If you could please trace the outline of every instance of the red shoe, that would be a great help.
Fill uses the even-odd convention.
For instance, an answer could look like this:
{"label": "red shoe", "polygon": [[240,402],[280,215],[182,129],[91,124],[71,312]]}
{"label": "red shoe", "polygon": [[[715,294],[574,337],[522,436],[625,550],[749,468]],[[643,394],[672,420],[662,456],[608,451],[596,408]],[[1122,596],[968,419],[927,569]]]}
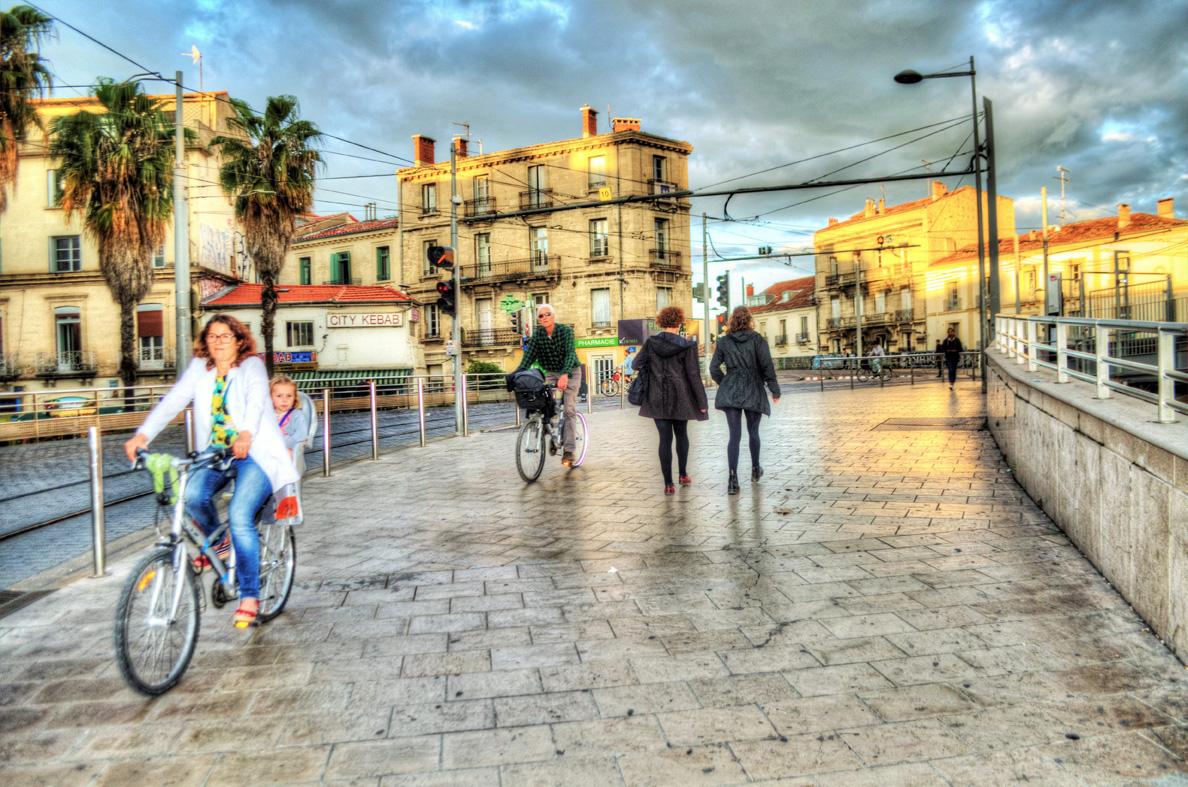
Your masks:
{"label": "red shoe", "polygon": [[664,495],[674,495],[676,490],[674,485],[669,484],[664,486]]}
{"label": "red shoe", "polygon": [[681,486],[689,486],[692,484],[692,480],[690,476],[686,475],[680,475],[678,481]]}

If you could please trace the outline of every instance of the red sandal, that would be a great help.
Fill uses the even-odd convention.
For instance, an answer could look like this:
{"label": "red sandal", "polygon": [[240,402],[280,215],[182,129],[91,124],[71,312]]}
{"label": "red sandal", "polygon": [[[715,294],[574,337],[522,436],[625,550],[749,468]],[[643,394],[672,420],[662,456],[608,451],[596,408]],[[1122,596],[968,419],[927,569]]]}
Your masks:
{"label": "red sandal", "polygon": [[245,629],[255,625],[258,614],[258,610],[250,610],[241,606],[235,610],[233,621],[233,626],[238,629]]}

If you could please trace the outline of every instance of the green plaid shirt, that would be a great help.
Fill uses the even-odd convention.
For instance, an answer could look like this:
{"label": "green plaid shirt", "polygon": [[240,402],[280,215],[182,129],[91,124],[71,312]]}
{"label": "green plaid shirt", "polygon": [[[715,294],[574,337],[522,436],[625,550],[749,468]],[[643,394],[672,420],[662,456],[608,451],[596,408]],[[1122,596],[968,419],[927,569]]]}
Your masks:
{"label": "green plaid shirt", "polygon": [[551,338],[543,327],[537,327],[529,340],[521,361],[516,371],[527,369],[536,361],[547,372],[562,374],[569,374],[579,363],[576,353],[573,330],[569,325],[556,324]]}

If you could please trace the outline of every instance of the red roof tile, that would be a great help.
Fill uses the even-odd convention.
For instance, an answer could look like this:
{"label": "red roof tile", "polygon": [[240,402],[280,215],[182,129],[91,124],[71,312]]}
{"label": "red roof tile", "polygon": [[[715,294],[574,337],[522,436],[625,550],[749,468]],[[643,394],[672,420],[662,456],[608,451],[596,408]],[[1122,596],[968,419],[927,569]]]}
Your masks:
{"label": "red roof tile", "polygon": [[825,227],[817,231],[817,233],[834,230],[840,227],[847,226],[854,222],[869,219],[880,219],[890,215],[921,208],[933,202],[939,202],[972,189],[972,186],[961,186],[955,190],[939,196],[934,200],[931,196],[887,207],[869,217],[865,215],[865,211],[856,213],[845,220]]}
{"label": "red roof tile", "polygon": [[[305,304],[326,303],[330,304],[359,303],[412,302],[410,296],[391,287],[383,286],[317,285],[281,285],[276,288],[279,304]],[[204,306],[211,307],[256,306],[262,303],[263,284],[241,284],[205,302]]]}
{"label": "red roof tile", "polygon": [[384,218],[359,222],[349,222],[324,229],[316,229],[306,234],[298,233],[294,238],[294,242],[298,243],[332,237],[376,231],[386,229],[395,229],[398,225],[398,217]]}
{"label": "red roof tile", "polygon": [[[765,289],[762,293],[768,301],[763,305],[750,307],[753,313],[757,313],[807,307],[813,304],[816,279],[815,275],[778,282]],[[787,292],[787,300],[783,300]]]}

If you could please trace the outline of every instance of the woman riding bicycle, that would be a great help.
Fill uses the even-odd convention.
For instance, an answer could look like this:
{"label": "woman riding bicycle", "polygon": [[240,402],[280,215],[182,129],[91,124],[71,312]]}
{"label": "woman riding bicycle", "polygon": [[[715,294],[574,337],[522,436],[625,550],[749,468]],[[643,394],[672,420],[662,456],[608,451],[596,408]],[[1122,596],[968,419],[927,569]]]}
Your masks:
{"label": "woman riding bicycle", "polygon": [[144,423],[124,446],[130,462],[192,401],[196,433],[209,450],[230,448],[235,459],[227,472],[211,466],[195,471],[186,487],[186,511],[208,535],[219,525],[213,497],[234,476],[236,483],[229,510],[231,536],[235,551],[241,603],[234,616],[234,626],[241,628],[254,623],[259,608],[259,538],[255,525],[256,514],[274,492],[299,479],[273,414],[268,376],[249,328],[233,317],[219,313],[208,321],[194,344],[194,357],[183,375],[147,416]]}

